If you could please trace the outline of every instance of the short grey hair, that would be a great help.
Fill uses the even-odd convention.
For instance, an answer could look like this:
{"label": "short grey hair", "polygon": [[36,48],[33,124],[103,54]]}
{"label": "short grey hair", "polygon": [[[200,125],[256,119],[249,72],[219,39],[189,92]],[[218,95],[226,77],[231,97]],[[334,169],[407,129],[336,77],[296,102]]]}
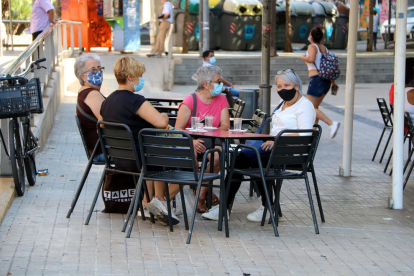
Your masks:
{"label": "short grey hair", "polygon": [[204,82],[207,82],[212,80],[216,75],[216,74],[220,74],[221,76],[222,70],[217,66],[213,66],[207,66],[201,67],[197,70],[196,75],[198,90],[203,89],[203,86]]}
{"label": "short grey hair", "polygon": [[286,68],[285,70],[278,71],[282,73],[280,73],[275,76],[275,83],[277,80],[277,78],[281,78],[287,82],[293,85],[297,85],[299,86],[298,90],[300,95],[305,96],[302,91],[302,83],[299,77],[292,69],[289,71],[285,72]]}
{"label": "short grey hair", "polygon": [[80,76],[81,76],[81,74],[85,72],[85,64],[87,60],[92,59],[96,60],[96,61],[100,62],[100,58],[98,55],[89,53],[87,54],[81,55],[81,56],[77,58],[75,63],[74,68],[75,75],[78,79],[81,85],[83,86],[84,84],[84,82]]}

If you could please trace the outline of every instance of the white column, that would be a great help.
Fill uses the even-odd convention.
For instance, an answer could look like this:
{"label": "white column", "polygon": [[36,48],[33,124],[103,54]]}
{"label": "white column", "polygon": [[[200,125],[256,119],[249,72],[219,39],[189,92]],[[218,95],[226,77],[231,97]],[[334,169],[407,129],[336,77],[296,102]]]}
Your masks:
{"label": "white column", "polygon": [[392,194],[392,200],[391,204],[393,209],[403,209],[403,143],[404,121],[404,106],[405,70],[406,48],[407,5],[407,1],[397,1],[395,44],[395,55],[394,78],[394,120],[393,129],[394,127],[393,136],[393,161]]}
{"label": "white column", "polygon": [[358,19],[359,6],[357,1],[351,1],[349,21],[348,46],[347,59],[346,79],[345,96],[345,105],[344,128],[343,164],[339,174],[346,177],[351,176],[352,150],[353,123],[354,109],[354,97],[355,83],[356,61],[357,41]]}

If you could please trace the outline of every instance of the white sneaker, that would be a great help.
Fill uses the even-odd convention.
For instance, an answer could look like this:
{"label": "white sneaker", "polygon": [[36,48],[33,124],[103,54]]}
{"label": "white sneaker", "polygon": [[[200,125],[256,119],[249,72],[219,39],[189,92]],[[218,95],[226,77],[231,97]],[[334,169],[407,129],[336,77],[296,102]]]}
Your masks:
{"label": "white sneaker", "polygon": [[336,121],[333,121],[332,125],[328,127],[330,127],[330,134],[332,140],[336,135],[340,126],[340,123]]}
{"label": "white sneaker", "polygon": [[[183,213],[181,209],[182,208],[176,207],[177,208],[172,207],[172,206],[171,204],[171,208],[172,214],[174,214],[176,216],[182,215]],[[168,214],[168,211],[167,202],[165,201],[161,201],[162,203],[165,207],[167,211]],[[172,202],[171,203],[172,205]]]}
{"label": "white sneaker", "polygon": [[[208,212],[202,214],[202,217],[206,219],[217,221],[218,221],[219,217],[219,206],[221,205],[215,205],[217,206],[213,206]],[[227,210],[227,216],[229,219],[229,214]]]}
{"label": "white sneaker", "polygon": [[[144,207],[144,214],[145,218],[150,218],[150,214],[147,208],[148,207]],[[137,216],[137,217],[141,217],[141,210],[139,210]]]}
{"label": "white sneaker", "polygon": [[[153,214],[157,219],[165,225],[168,225],[168,218],[169,218],[168,214],[168,210],[166,206],[166,202],[165,204],[160,200],[156,197],[155,196],[147,206],[149,212]],[[175,215],[173,212],[171,215],[173,225],[177,225],[180,221]]]}
{"label": "white sneaker", "polygon": [[[261,222],[262,220],[264,209],[265,211],[264,206],[260,206],[257,210],[249,214],[247,217],[248,220],[254,222]],[[270,216],[270,212],[268,211],[266,215],[266,221]]]}

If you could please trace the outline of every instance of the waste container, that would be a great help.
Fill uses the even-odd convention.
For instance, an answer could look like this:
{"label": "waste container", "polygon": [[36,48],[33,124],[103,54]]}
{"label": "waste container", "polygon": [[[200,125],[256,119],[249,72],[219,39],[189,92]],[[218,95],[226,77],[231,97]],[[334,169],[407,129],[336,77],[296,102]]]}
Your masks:
{"label": "waste container", "polygon": [[315,11],[307,2],[297,1],[291,1],[291,13],[292,35],[292,43],[307,43],[310,31],[313,27],[313,22],[315,15]]}
{"label": "waste container", "polygon": [[241,90],[240,88],[240,93],[239,98],[245,101],[246,103],[242,114],[242,118],[252,118],[253,114],[254,114],[255,110],[259,108],[259,101],[260,89],[258,88],[242,88]]}
{"label": "waste container", "polygon": [[225,0],[223,4],[223,12],[220,16],[220,47],[224,50],[232,50],[236,51],[249,50],[261,50],[261,38],[262,4],[256,0]]}
{"label": "waste container", "polygon": [[[198,50],[199,32],[199,0],[190,0],[189,5],[189,17],[187,25],[188,35],[188,50]],[[186,1],[184,0],[180,2],[179,7],[174,9],[174,19],[173,42],[173,47],[183,47],[183,30],[185,11],[185,7]]]}
{"label": "waste container", "polygon": [[316,15],[314,21],[314,27],[319,26],[323,29],[324,37],[323,44],[329,48],[333,48],[336,32],[336,20],[338,16],[338,11],[335,5],[331,3],[327,2],[312,2],[311,4],[315,10]]}
{"label": "waste container", "polygon": [[[89,1],[68,0],[66,1],[62,1],[62,7],[61,16],[62,20],[76,21],[81,22],[82,36],[82,46],[85,47],[86,51],[90,51],[90,47],[107,47],[110,52],[112,47],[111,32],[111,27],[105,20],[103,16],[103,0]],[[79,36],[78,31],[78,27],[74,27],[74,39],[75,47],[79,46],[78,38]],[[69,43],[71,34],[70,29],[70,24],[67,24],[67,40]]]}
{"label": "waste container", "polygon": [[341,3],[339,2],[335,2],[334,4],[337,8],[339,15],[336,21],[336,32],[334,46],[335,49],[344,49],[347,47],[348,35],[349,12],[349,8]]}
{"label": "waste container", "polygon": [[286,35],[286,8],[284,2],[278,1],[276,3],[276,47],[279,51],[280,50],[284,49],[285,45]]}

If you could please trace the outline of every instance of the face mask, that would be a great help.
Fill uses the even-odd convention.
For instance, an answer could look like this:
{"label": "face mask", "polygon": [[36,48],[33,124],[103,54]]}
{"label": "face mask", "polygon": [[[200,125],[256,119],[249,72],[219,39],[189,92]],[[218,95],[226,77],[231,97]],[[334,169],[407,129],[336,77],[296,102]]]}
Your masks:
{"label": "face mask", "polygon": [[144,78],[139,78],[139,84],[135,85],[137,84],[135,84],[131,81],[134,85],[134,91],[137,92],[138,92],[143,89],[144,85]]}
{"label": "face mask", "polygon": [[310,38],[311,37],[308,37],[308,41],[312,44],[312,42]]}
{"label": "face mask", "polygon": [[295,97],[296,93],[296,89],[294,88],[290,89],[283,89],[279,91],[278,92],[279,96],[285,101],[289,101],[293,99]]}
{"label": "face mask", "polygon": [[215,57],[211,57],[210,60],[210,64],[215,65],[216,61],[216,58]]}
{"label": "face mask", "polygon": [[213,97],[217,96],[221,94],[223,89],[223,83],[219,84],[215,83],[214,85],[214,89],[209,91],[211,92],[209,93],[211,93]]}
{"label": "face mask", "polygon": [[98,70],[99,71],[89,73],[87,76],[87,81],[92,85],[96,86],[100,86],[102,85],[103,77],[102,71]]}

